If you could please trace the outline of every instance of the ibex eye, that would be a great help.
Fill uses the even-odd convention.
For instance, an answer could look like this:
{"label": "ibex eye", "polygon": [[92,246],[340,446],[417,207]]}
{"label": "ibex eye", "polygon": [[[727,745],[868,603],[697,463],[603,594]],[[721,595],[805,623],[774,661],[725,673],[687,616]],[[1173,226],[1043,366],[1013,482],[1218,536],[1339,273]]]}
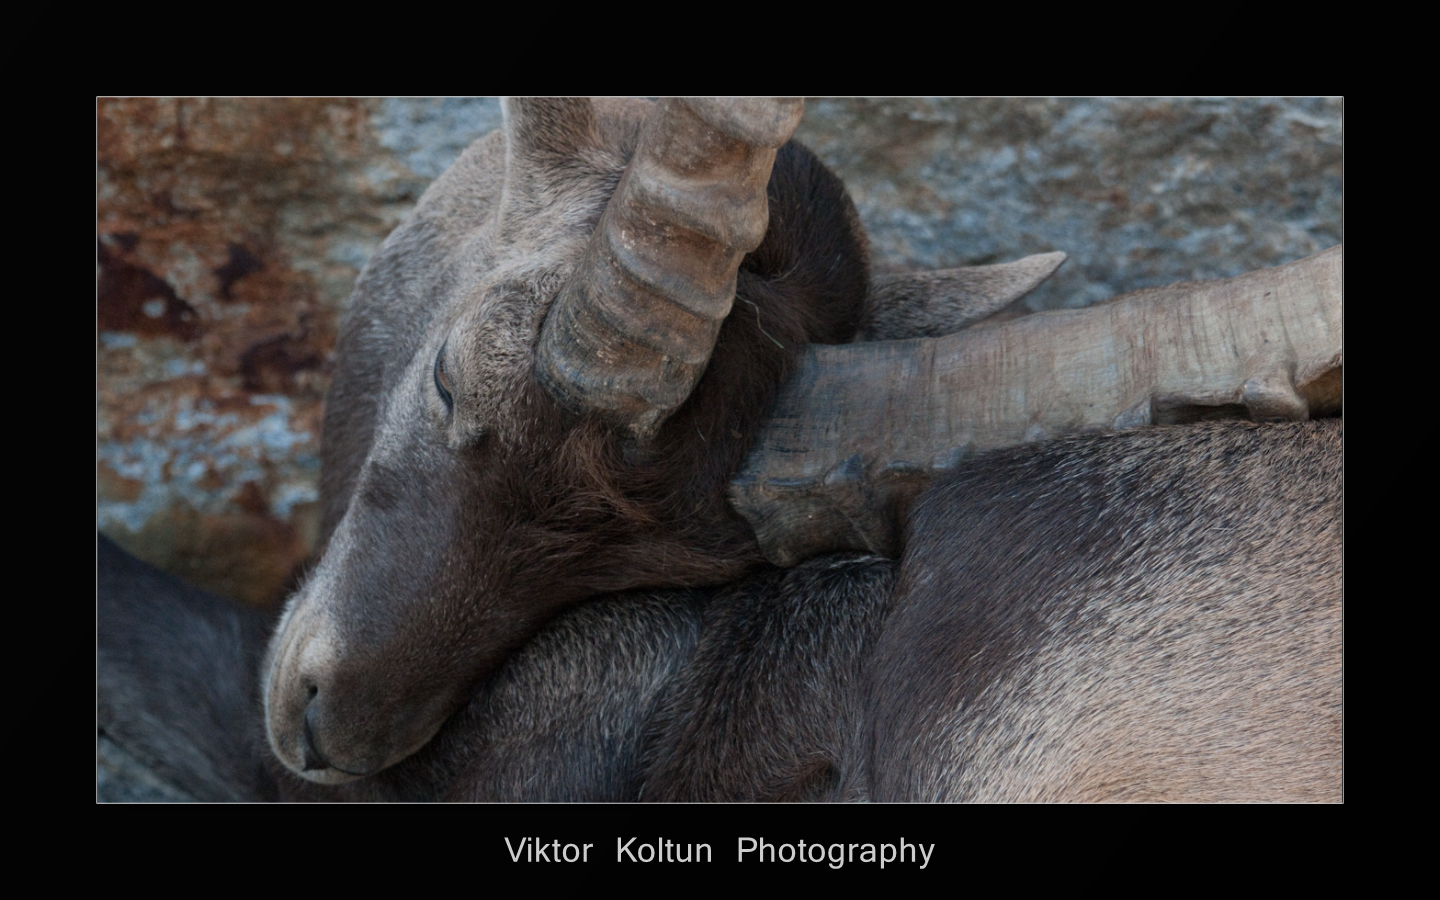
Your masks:
{"label": "ibex eye", "polygon": [[435,359],[433,372],[434,382],[437,389],[448,410],[453,411],[453,399],[449,387],[449,380],[445,368],[443,359],[444,355],[443,347]]}

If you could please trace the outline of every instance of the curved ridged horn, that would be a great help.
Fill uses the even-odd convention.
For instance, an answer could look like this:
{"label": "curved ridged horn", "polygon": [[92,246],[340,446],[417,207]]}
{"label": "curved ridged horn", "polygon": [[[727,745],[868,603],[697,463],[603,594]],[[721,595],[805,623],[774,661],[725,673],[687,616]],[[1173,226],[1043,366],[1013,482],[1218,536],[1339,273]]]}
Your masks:
{"label": "curved ridged horn", "polygon": [[768,559],[790,566],[822,552],[851,549],[896,556],[908,506],[932,479],[970,453],[1072,434],[1214,418],[1297,420],[1340,412],[1343,401],[1342,247],[1297,262],[1220,281],[1182,284],[1128,294],[1089,308],[1042,313],[945,337],[807,348],[729,492],[732,505],[752,526]]}
{"label": "curved ridged horn", "polygon": [[768,227],[767,185],[777,149],[789,139],[804,109],[801,99],[681,100],[661,100],[646,121],[634,155],[606,209],[580,265],[560,293],[545,320],[538,343],[535,369],[538,380],[558,403],[575,412],[593,411],[626,428],[640,444],[649,439],[668,415],[685,401],[706,367],[721,325],[733,302],[738,268],[744,255],[759,245]]}

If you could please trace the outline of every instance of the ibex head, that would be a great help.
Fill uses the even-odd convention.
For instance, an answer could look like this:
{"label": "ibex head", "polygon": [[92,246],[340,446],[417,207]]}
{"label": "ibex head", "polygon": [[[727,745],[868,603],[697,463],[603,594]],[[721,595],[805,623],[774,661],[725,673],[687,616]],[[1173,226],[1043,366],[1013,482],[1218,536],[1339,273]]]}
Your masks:
{"label": "ibex head", "polygon": [[[558,100],[508,102],[505,128],[477,144],[429,190],[412,219],[389,239],[359,280],[341,340],[336,383],[327,401],[323,482],[328,542],[319,564],[292,600],[273,643],[264,690],[270,741],[285,764],[315,781],[340,781],[383,769],[422,747],[486,674],[556,612],[590,595],[646,584],[716,583],[734,578],[761,558],[751,531],[726,505],[725,490],[790,363],[807,343],[849,340],[866,290],[865,243],[840,183],[802,150],[782,150],[802,113],[799,101],[663,102]],[[726,319],[737,291],[747,314]]]}

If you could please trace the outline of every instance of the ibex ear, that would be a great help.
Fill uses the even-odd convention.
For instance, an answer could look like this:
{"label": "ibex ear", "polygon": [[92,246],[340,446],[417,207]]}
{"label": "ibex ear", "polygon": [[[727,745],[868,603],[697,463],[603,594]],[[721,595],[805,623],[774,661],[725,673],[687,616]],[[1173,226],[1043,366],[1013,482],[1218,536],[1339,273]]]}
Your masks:
{"label": "ibex ear", "polygon": [[502,233],[512,237],[539,225],[541,211],[547,208],[577,174],[577,163],[592,162],[599,141],[594,111],[589,98],[506,98],[502,103],[506,141],[505,177],[500,214]]}
{"label": "ibex ear", "polygon": [[511,160],[542,164],[572,158],[586,149],[595,146],[597,130],[593,106],[589,98],[504,98],[502,104],[507,144],[507,157]]}
{"label": "ibex ear", "polygon": [[860,340],[892,340],[945,335],[970,327],[1032,291],[1057,270],[1067,257],[1062,251],[1030,256],[1010,263],[875,278],[866,305],[866,319],[861,328]]}

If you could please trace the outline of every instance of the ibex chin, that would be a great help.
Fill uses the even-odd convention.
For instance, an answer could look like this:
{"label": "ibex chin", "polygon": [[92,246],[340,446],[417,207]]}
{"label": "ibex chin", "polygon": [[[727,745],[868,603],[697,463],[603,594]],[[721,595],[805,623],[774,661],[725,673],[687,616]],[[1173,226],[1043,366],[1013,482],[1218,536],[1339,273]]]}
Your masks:
{"label": "ibex chin", "polygon": [[[788,140],[803,111],[799,101],[529,101],[507,103],[505,127],[470,147],[364,269],[347,312],[323,432],[324,555],[285,610],[257,676],[267,742],[282,766],[223,795],[521,799],[1337,799],[1340,795],[1341,424],[1341,401],[1340,250],[1222,282],[1181,285],[940,337],[1033,289],[1064,257],[869,282],[866,241],[844,187],[807,151]],[[113,709],[152,708],[168,689],[108,658],[102,602],[101,699]],[[165,616],[241,616],[209,609]]]}

